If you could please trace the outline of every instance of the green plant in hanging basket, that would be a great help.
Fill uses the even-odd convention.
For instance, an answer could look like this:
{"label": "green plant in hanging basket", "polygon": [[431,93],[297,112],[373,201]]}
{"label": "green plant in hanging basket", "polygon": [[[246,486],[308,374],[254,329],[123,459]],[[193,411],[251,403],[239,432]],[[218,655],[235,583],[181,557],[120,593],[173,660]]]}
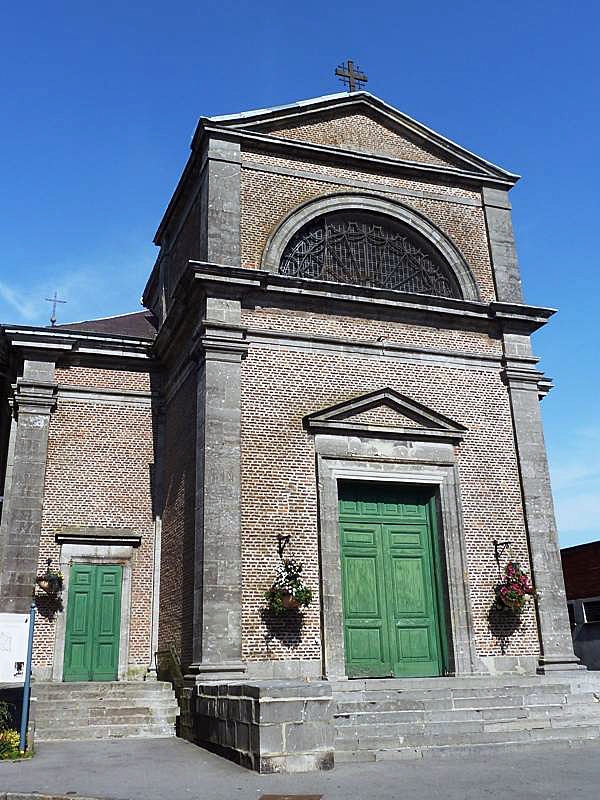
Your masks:
{"label": "green plant in hanging basket", "polygon": [[57,594],[62,591],[64,578],[62,573],[60,570],[52,569],[48,563],[47,571],[42,575],[36,577],[36,583],[40,589],[49,594]]}
{"label": "green plant in hanging basket", "polygon": [[510,560],[507,564],[504,571],[504,576],[501,581],[497,584],[495,591],[496,597],[496,604],[499,609],[512,613],[517,616],[521,615],[529,601],[537,595],[531,581],[529,574],[522,568],[518,562]]}
{"label": "green plant in hanging basket", "polygon": [[279,565],[276,576],[270,588],[265,594],[271,612],[279,616],[291,610],[297,610],[302,607],[307,607],[312,600],[312,590],[304,584],[302,577],[303,565],[301,561],[292,559],[283,559]]}

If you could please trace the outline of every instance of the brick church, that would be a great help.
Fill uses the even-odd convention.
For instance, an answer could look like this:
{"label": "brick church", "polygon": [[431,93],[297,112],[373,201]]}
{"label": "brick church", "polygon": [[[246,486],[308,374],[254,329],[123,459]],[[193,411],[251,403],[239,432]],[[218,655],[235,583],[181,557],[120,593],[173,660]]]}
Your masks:
{"label": "brick church", "polygon": [[[551,385],[537,366],[530,339],[554,311],[524,303],[507,194],[519,177],[470,152],[363,90],[244,113],[200,119],[187,163],[154,238],[159,253],[143,293],[143,312],[52,327],[1,326],[3,393],[0,424],[0,478],[4,487],[0,539],[0,610],[26,612],[35,582],[49,563],[63,574],[63,591],[54,598],[37,593],[34,675],[38,682],[141,681],[155,676],[157,652],[170,652],[181,664],[182,731],[190,738],[211,743],[251,767],[258,751],[264,768],[294,768],[292,751],[303,754],[297,765],[327,766],[331,744],[322,744],[333,689],[372,680],[440,681],[512,674],[534,682],[550,671],[576,670],[566,605],[539,404]],[[494,611],[500,541],[531,574],[538,594],[517,623]],[[264,598],[277,572],[281,555],[300,561],[313,601],[299,612],[270,615]],[[322,742],[295,746],[290,735],[269,751],[262,714],[303,697],[305,717],[280,721]]]}

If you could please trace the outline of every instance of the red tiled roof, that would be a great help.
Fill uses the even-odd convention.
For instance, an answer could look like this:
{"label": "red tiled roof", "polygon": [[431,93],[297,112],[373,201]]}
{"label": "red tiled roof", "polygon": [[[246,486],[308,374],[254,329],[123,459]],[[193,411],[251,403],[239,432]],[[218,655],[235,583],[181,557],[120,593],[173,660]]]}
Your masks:
{"label": "red tiled roof", "polygon": [[143,338],[151,339],[155,338],[157,331],[157,321],[154,315],[148,310],[116,316],[58,325],[54,328],[77,332],[85,332],[103,334],[126,337]]}

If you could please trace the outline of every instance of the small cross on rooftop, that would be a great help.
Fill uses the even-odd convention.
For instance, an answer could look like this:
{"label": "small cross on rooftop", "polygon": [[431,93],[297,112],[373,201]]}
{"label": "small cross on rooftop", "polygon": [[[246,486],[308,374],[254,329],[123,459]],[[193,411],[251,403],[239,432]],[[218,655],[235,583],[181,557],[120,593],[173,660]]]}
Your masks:
{"label": "small cross on rooftop", "polygon": [[342,82],[347,85],[350,92],[362,89],[368,80],[367,75],[361,72],[359,66],[355,65],[353,60],[349,60],[345,63],[338,66],[335,71],[335,75],[339,77]]}
{"label": "small cross on rooftop", "polygon": [[59,299],[56,291],[55,290],[53,298],[46,298],[46,302],[47,301],[52,303],[52,313],[50,319],[51,326],[54,327],[56,324],[56,307],[58,303],[63,304],[67,302],[66,300]]}

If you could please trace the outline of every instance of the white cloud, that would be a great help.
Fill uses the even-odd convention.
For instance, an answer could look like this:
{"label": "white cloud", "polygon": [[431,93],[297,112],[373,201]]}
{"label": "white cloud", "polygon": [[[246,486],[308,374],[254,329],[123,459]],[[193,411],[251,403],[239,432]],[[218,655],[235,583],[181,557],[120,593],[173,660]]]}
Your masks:
{"label": "white cloud", "polygon": [[31,295],[31,292],[25,293],[6,284],[0,281],[0,297],[12,310],[16,311],[19,318],[15,321],[35,322],[39,316],[39,301]]}

